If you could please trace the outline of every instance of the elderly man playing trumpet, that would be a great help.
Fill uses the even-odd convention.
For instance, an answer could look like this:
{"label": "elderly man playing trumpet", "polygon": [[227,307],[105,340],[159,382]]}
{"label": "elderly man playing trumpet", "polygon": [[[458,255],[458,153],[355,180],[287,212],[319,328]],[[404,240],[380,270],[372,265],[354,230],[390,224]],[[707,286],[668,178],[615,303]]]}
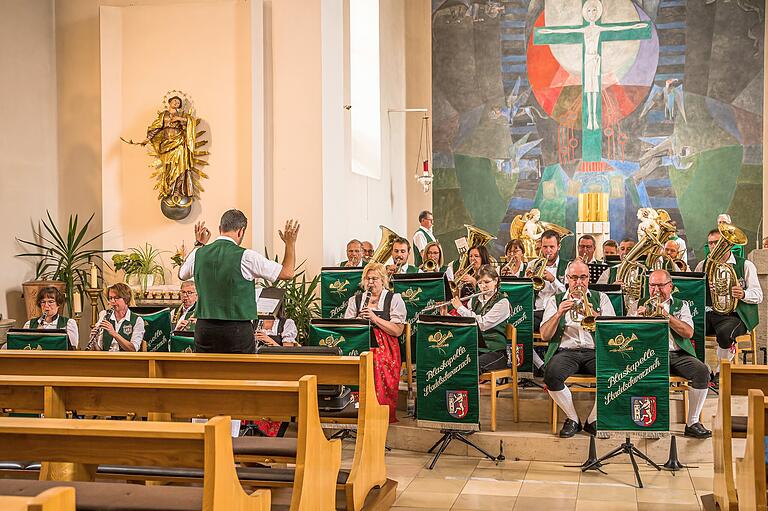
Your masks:
{"label": "elderly man playing trumpet", "polygon": [[712,433],[702,425],[699,419],[708,392],[709,368],[697,358],[691,340],[694,330],[693,319],[687,302],[671,296],[673,286],[671,275],[665,270],[654,270],[649,277],[649,285],[650,299],[637,309],[637,316],[662,317],[669,320],[669,358],[670,374],[681,376],[691,381],[688,397],[689,402],[688,415],[684,432],[685,436],[702,439],[710,437]]}
{"label": "elderly man playing trumpet", "polygon": [[[582,430],[582,426],[575,408],[570,390],[564,384],[566,379],[575,374],[596,375],[596,358],[593,334],[594,320],[597,316],[614,316],[615,312],[608,296],[601,292],[588,291],[589,275],[589,268],[583,261],[577,260],[570,263],[566,272],[568,287],[567,293],[559,293],[548,298],[545,305],[541,329],[542,339],[549,342],[545,360],[544,381],[551,397],[567,416],[559,435],[563,438],[569,438]],[[596,403],[583,426],[585,432],[596,435]]]}

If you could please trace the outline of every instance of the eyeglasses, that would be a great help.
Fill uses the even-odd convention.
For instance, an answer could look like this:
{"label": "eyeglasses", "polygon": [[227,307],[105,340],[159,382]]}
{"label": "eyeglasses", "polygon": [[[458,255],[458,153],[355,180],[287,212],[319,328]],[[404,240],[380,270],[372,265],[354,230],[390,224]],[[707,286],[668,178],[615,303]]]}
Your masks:
{"label": "eyeglasses", "polygon": [[57,303],[55,299],[45,299],[40,301],[41,305],[43,304],[48,305],[56,305],[56,303]]}
{"label": "eyeglasses", "polygon": [[196,291],[182,291],[179,293],[183,296],[188,296],[195,295],[196,293]]}
{"label": "eyeglasses", "polygon": [[669,284],[671,284],[671,281],[666,281],[668,282],[660,283],[649,283],[649,287],[662,288],[668,285]]}
{"label": "eyeglasses", "polygon": [[120,297],[111,295],[111,296],[108,297],[108,301],[116,301],[122,298]]}
{"label": "eyeglasses", "polygon": [[581,280],[585,281],[589,279],[589,275],[583,274],[581,275],[568,275],[568,279],[572,281],[577,281]]}

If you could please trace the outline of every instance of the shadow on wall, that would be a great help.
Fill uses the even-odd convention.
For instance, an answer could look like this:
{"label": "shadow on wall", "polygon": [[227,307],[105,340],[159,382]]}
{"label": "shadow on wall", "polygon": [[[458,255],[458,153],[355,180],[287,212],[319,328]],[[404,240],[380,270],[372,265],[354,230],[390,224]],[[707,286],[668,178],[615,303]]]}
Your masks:
{"label": "shadow on wall", "polygon": [[5,296],[8,312],[7,318],[16,319],[16,326],[22,326],[26,320],[26,312],[22,293],[20,289],[10,289],[6,291],[6,296]]}

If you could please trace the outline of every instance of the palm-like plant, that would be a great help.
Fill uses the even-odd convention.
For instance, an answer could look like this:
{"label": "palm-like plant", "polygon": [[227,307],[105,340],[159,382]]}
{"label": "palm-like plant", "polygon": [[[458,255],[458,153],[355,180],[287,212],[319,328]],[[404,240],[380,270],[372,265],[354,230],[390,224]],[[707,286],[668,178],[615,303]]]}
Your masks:
{"label": "palm-like plant", "polygon": [[117,254],[112,257],[116,270],[124,270],[127,277],[131,275],[139,275],[142,290],[146,292],[148,276],[158,276],[164,282],[164,269],[162,265],[157,262],[163,251],[156,249],[150,243],[145,243],[144,247],[131,247],[128,254]]}
{"label": "palm-like plant", "polygon": [[[81,297],[85,295],[84,290],[88,285],[90,264],[92,260],[103,260],[101,254],[112,252],[113,250],[91,248],[90,245],[103,236],[104,231],[91,237],[88,230],[94,214],[80,227],[77,215],[69,216],[67,229],[65,233],[59,230],[52,218],[49,211],[46,211],[47,220],[42,220],[43,229],[35,234],[43,243],[16,238],[19,243],[40,251],[16,254],[20,257],[30,257],[39,259],[36,266],[36,279],[60,280],[66,282],[66,299],[69,312],[73,310],[72,296],[76,288],[80,293]],[[103,275],[98,275],[101,280]]]}

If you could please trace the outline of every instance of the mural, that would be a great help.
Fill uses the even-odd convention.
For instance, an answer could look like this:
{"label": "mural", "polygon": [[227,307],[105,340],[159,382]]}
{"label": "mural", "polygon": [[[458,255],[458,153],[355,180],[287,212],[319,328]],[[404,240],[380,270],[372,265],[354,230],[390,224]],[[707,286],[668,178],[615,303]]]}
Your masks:
{"label": "mural", "polygon": [[[761,227],[763,64],[765,3],[755,0],[432,0],[433,64],[433,141],[435,180],[433,200],[437,234],[449,256],[455,253],[453,240],[466,234],[462,224],[473,224],[498,236],[491,251],[498,256],[509,237],[509,224],[516,215],[537,207],[543,219],[576,230],[578,194],[599,192],[608,197],[611,238],[619,240],[636,232],[639,207],[665,208],[688,243],[690,257],[701,259],[707,231],[715,225],[717,214],[725,212],[749,235],[751,248]],[[573,236],[564,245],[573,253]]]}

